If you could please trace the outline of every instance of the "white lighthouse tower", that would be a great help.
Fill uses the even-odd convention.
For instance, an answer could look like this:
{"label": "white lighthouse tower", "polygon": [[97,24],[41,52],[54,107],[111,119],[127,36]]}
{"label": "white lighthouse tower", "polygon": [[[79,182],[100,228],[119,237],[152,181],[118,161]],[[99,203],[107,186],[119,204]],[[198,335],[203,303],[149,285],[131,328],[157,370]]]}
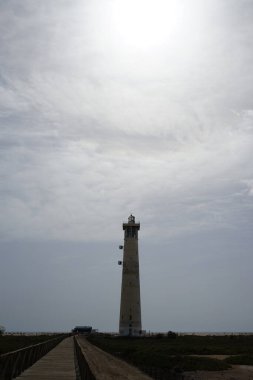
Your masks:
{"label": "white lighthouse tower", "polygon": [[124,243],[122,276],[121,299],[119,329],[120,335],[131,336],[140,336],[142,328],[141,321],[140,283],[139,272],[138,238],[138,231],[140,228],[140,223],[136,223],[134,215],[130,215],[128,219],[128,223],[123,223],[124,237]]}

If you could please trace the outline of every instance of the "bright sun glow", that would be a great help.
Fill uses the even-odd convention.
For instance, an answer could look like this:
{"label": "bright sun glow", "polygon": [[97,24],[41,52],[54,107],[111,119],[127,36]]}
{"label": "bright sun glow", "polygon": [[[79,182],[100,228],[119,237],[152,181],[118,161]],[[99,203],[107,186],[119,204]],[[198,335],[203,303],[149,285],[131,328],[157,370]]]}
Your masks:
{"label": "bright sun glow", "polygon": [[172,38],[181,29],[183,10],[176,0],[118,0],[113,2],[112,17],[112,23],[118,36],[124,44],[138,48],[147,48],[164,44],[168,38]]}

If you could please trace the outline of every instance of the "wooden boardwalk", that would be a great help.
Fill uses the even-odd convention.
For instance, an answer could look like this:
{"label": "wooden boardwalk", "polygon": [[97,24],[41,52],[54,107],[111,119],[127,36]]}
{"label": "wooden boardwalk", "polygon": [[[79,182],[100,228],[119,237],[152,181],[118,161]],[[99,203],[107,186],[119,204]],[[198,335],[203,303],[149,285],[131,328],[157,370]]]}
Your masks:
{"label": "wooden boardwalk", "polygon": [[[53,349],[15,379],[28,380],[76,380],[77,378],[75,366],[74,349],[74,344],[73,337],[68,337],[62,341]],[[151,378],[140,371],[136,368],[117,358],[103,351],[97,347],[91,344],[84,337],[76,337],[81,347],[83,357],[87,366],[87,363],[95,380],[151,380]]]}
{"label": "wooden boardwalk", "polygon": [[38,361],[35,364],[25,371],[18,377],[15,379],[46,380],[76,380],[76,375],[74,357],[74,351],[73,336],[65,339],[47,354]]}
{"label": "wooden boardwalk", "polygon": [[83,351],[84,356],[96,380],[150,380],[152,378],[142,372],[137,368],[130,365],[124,361],[117,358],[95,346],[90,343],[83,337],[78,337],[78,340]]}

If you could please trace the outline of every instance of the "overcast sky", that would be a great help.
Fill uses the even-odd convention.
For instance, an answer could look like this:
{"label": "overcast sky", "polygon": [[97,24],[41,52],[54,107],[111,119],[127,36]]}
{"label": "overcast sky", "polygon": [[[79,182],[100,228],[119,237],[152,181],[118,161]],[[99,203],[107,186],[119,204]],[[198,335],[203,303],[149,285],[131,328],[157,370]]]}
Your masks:
{"label": "overcast sky", "polygon": [[253,0],[45,0],[41,2],[30,0],[0,0],[0,203],[1,207],[0,230],[0,323],[8,330],[39,331],[69,330],[77,324],[88,324],[103,331],[117,331],[120,305],[121,267],[116,264],[123,254],[117,248],[123,241],[122,223],[132,212],[141,223],[139,238],[143,329],[155,331],[253,331],[252,273],[253,261],[253,164]]}

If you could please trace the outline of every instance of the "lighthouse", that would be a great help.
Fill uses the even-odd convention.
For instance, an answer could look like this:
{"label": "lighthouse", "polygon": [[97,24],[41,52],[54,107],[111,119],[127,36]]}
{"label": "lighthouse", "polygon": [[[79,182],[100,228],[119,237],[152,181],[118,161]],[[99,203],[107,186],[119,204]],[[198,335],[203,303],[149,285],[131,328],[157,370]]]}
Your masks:
{"label": "lighthouse", "polygon": [[142,326],[141,323],[141,312],[140,289],[139,264],[138,243],[138,232],[140,228],[140,223],[135,222],[135,216],[130,215],[127,223],[123,223],[124,237],[124,247],[120,246],[123,250],[123,262],[118,262],[123,264],[122,271],[121,300],[120,310],[119,329],[120,335],[129,336],[137,336],[141,335]]}

